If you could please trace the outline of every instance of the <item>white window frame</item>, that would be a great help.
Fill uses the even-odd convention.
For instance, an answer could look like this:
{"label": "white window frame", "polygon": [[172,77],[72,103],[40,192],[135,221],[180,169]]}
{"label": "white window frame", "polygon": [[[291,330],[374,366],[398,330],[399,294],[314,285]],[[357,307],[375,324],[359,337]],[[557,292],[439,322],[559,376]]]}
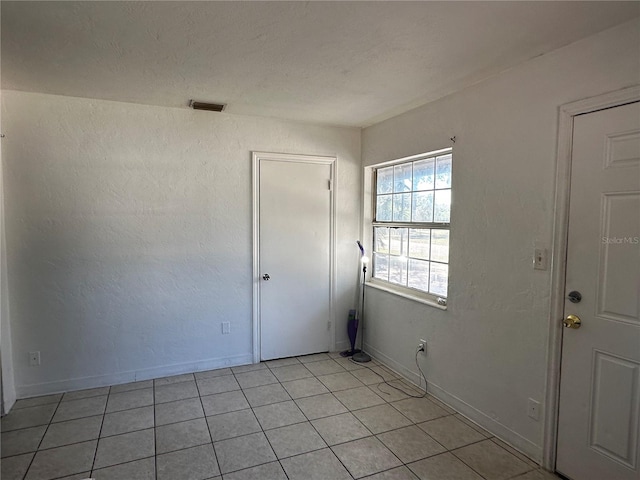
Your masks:
{"label": "white window frame", "polygon": [[[365,167],[364,185],[365,205],[363,222],[364,244],[369,246],[371,262],[367,277],[367,286],[443,310],[447,310],[447,298],[420,290],[382,280],[373,276],[373,253],[374,237],[373,233],[376,226],[398,226],[410,228],[439,229],[445,229],[451,231],[451,220],[447,223],[432,222],[428,223],[422,222],[375,222],[376,200],[376,185],[375,181],[376,171],[382,168],[452,153],[453,148],[446,148],[379,163]],[[447,297],[449,294],[449,287],[447,287]]]}

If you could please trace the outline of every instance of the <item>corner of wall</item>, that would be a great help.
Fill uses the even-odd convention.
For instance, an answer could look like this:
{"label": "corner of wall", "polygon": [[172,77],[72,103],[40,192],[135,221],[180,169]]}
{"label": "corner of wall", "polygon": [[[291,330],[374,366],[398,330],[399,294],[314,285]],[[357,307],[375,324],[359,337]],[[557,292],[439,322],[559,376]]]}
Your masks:
{"label": "corner of wall", "polygon": [[4,197],[2,161],[2,151],[0,146],[0,358],[2,402],[2,407],[1,412],[4,416],[11,409],[16,400],[16,394],[13,367],[11,332],[9,317],[9,313],[7,279],[7,266],[4,215]]}

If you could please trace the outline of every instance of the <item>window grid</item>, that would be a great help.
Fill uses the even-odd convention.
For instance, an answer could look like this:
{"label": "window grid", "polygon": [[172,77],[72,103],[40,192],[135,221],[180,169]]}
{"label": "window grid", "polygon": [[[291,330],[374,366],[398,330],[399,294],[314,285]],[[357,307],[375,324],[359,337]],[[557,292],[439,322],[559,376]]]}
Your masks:
{"label": "window grid", "polygon": [[[374,240],[373,277],[406,288],[432,294],[446,299],[448,286],[449,233],[450,229],[451,151],[434,155],[426,155],[411,161],[378,168],[375,172],[374,181],[374,207],[373,236]],[[412,241],[419,246],[420,240],[412,237],[412,233],[426,231],[428,236],[427,255],[420,256],[420,248],[413,248]],[[393,230],[400,231],[399,250],[393,251]],[[429,199],[430,192],[430,198],[422,212],[417,212],[417,203],[420,196]],[[379,235],[381,231],[386,231],[387,248],[381,248]],[[437,205],[435,192],[448,192],[440,198],[441,205]],[[406,211],[407,195],[410,199],[408,211]],[[417,163],[423,170],[416,172]],[[400,201],[402,205],[397,208],[396,201]],[[385,209],[380,215],[381,206]],[[381,181],[381,172],[384,176]],[[425,239],[423,233],[421,240]]]}
{"label": "window grid", "polygon": [[[433,269],[433,265],[438,265],[443,267],[448,270],[448,262],[443,261],[438,259],[434,259],[434,252],[433,231],[449,232],[447,229],[439,228],[415,228],[415,230],[424,230],[429,232],[429,241],[427,258],[425,258],[411,254],[412,246],[411,234],[407,231],[406,233],[407,237],[406,241],[400,240],[400,248],[398,253],[392,253],[391,238],[391,229],[398,229],[403,227],[390,226],[385,224],[375,226],[374,237],[374,277],[388,282],[394,284],[401,285],[407,288],[424,292],[428,292],[441,297],[446,297],[446,291],[432,289],[432,277],[440,274]],[[418,288],[411,285],[410,273],[412,273],[411,260],[418,262],[423,263],[426,268],[424,283],[429,286],[426,288]],[[380,251],[378,248],[378,232],[380,228],[387,229],[388,247]],[[394,259],[400,261],[401,265],[400,277],[401,281],[394,280],[392,277],[392,264]],[[380,257],[386,257],[386,271],[384,276],[380,275],[375,260]]]}

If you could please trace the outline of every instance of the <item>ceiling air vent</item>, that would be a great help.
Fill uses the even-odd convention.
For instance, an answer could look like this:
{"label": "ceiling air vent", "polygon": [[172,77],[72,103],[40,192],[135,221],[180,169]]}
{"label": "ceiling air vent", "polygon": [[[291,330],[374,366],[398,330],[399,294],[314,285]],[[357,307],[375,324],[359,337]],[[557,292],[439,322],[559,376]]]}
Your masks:
{"label": "ceiling air vent", "polygon": [[197,110],[202,110],[218,112],[222,112],[226,105],[222,104],[208,103],[190,100],[189,105],[192,109]]}

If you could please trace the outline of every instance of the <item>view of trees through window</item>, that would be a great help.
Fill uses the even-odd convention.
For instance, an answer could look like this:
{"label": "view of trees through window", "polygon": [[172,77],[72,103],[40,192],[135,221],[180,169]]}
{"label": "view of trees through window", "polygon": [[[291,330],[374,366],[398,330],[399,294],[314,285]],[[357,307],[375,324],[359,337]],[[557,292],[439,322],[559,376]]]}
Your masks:
{"label": "view of trees through window", "polygon": [[448,152],[433,156],[427,156],[412,161],[375,169],[375,215],[373,225],[373,277],[385,281],[446,298],[448,286],[449,239],[451,200],[451,175],[452,153]]}

